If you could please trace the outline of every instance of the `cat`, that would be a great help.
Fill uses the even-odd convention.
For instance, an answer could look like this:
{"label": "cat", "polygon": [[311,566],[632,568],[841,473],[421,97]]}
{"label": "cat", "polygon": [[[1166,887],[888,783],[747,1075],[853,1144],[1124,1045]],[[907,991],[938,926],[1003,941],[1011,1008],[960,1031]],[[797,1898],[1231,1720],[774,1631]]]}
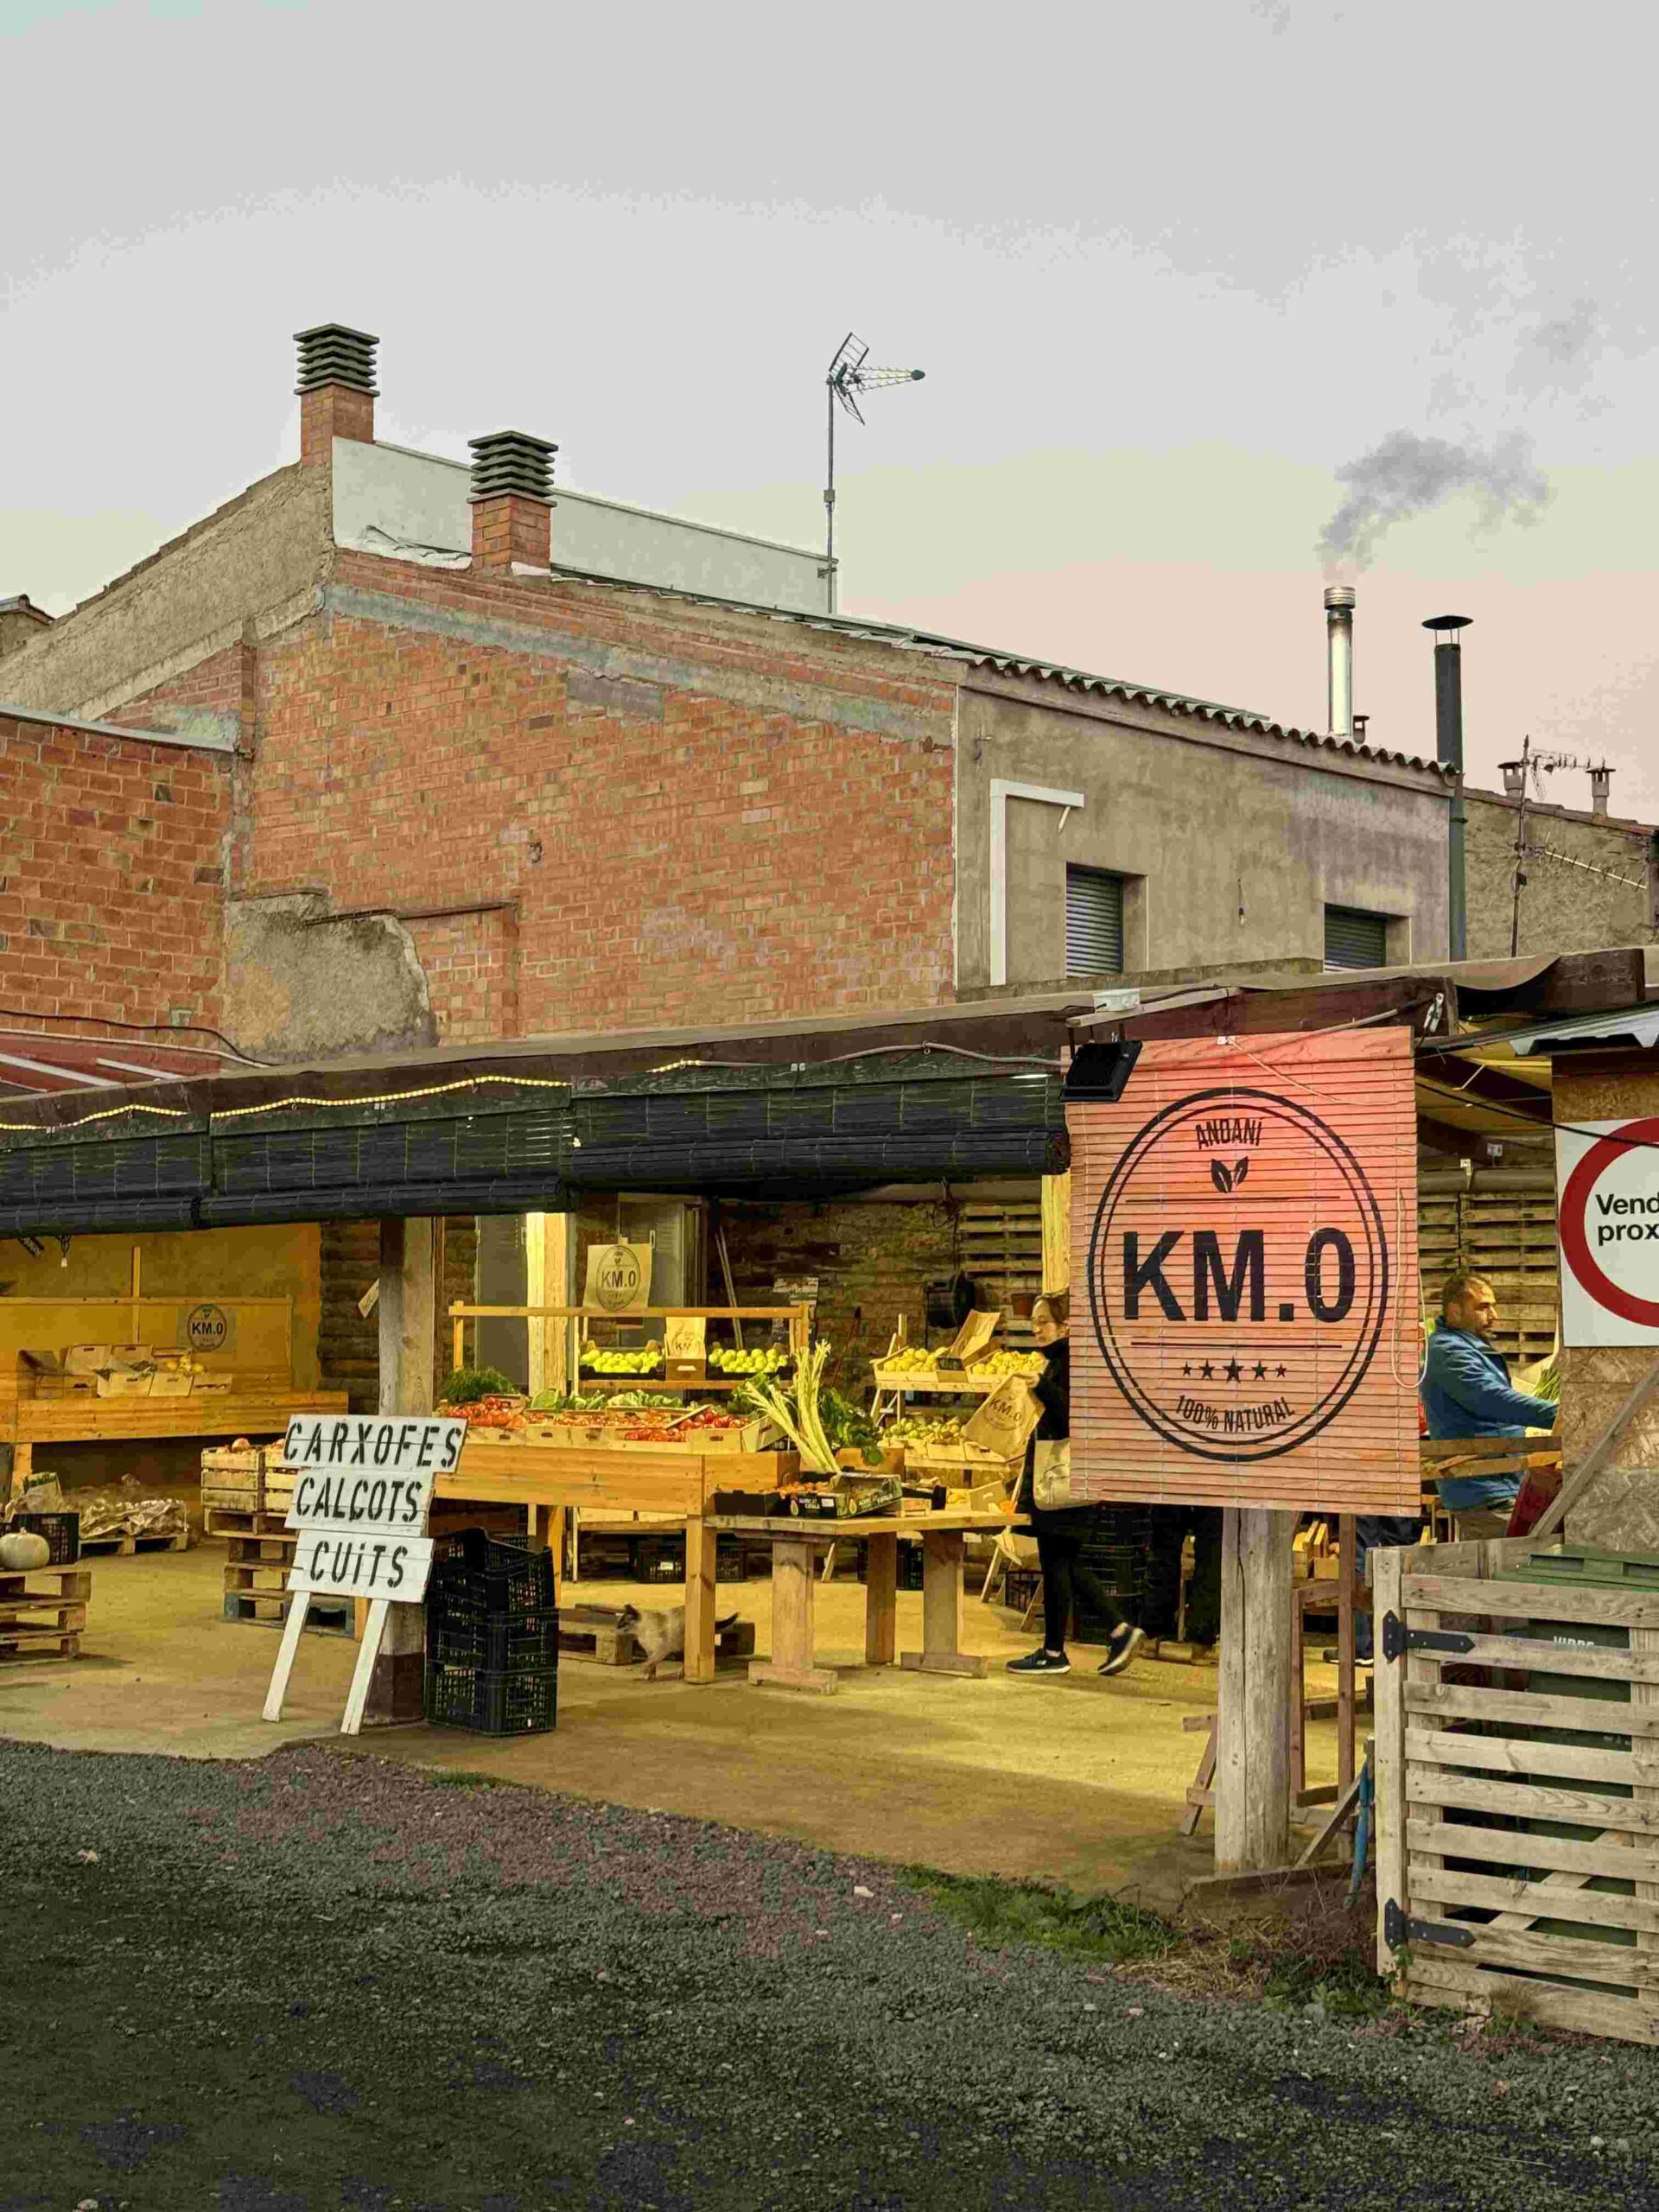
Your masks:
{"label": "cat", "polygon": [[[675,1659],[683,1660],[685,1612],[683,1605],[663,1610],[640,1610],[630,1605],[620,1609],[616,1621],[619,1630],[631,1632],[645,1654],[645,1679],[653,1679],[658,1664]],[[734,1612],[715,1621],[716,1632],[733,1627],[741,1616]]]}

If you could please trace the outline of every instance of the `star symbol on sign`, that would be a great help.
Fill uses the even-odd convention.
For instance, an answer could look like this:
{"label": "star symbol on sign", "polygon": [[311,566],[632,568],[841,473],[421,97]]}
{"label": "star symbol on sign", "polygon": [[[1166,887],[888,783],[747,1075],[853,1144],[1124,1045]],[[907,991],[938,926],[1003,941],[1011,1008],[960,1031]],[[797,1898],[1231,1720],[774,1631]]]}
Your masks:
{"label": "star symbol on sign", "polygon": [[1235,1357],[1228,1363],[1225,1372],[1228,1380],[1236,1382],[1240,1380],[1243,1371],[1239,1362]]}
{"label": "star symbol on sign", "polygon": [[1268,1371],[1264,1363],[1258,1362],[1255,1366],[1253,1372],[1253,1379],[1258,1381],[1266,1379]]}
{"label": "star symbol on sign", "polygon": [[1214,1372],[1214,1367],[1212,1362],[1205,1361],[1203,1364],[1201,1372],[1203,1379],[1212,1379]]}
{"label": "star symbol on sign", "polygon": [[1191,1377],[1193,1372],[1192,1362],[1184,1363],[1182,1372],[1184,1376]]}
{"label": "star symbol on sign", "polygon": [[1276,1368],[1275,1372],[1276,1376],[1282,1379],[1287,1376],[1287,1369],[1281,1363]]}

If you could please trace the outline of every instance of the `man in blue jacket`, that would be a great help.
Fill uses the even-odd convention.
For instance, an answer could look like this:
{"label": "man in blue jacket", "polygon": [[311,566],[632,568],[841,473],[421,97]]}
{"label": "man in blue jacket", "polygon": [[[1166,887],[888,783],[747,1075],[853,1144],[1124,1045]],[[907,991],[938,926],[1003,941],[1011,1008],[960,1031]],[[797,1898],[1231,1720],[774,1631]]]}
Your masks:
{"label": "man in blue jacket", "polygon": [[[1478,1274],[1461,1273],[1450,1277],[1442,1292],[1440,1320],[1430,1338],[1421,1389],[1431,1438],[1446,1440],[1496,1436],[1522,1437],[1529,1428],[1554,1428],[1559,1416],[1556,1404],[1516,1391],[1510,1382],[1507,1362],[1489,1340],[1498,1314],[1491,1284]],[[1471,1474],[1447,1478],[1437,1485],[1462,1539],[1504,1536],[1520,1484],[1519,1474]]]}

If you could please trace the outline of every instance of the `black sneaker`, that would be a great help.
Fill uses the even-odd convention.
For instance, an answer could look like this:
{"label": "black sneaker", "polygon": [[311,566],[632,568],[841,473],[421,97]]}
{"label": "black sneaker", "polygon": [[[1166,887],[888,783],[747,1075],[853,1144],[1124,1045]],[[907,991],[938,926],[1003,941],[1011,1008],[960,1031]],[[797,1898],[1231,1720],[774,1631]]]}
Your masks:
{"label": "black sneaker", "polygon": [[1018,1675],[1066,1674],[1070,1672],[1069,1660],[1064,1653],[1053,1654],[1044,1649],[1039,1649],[1023,1658],[1007,1662],[1007,1671]]}
{"label": "black sneaker", "polygon": [[1102,1676],[1112,1676],[1122,1671],[1128,1666],[1145,1638],[1142,1629],[1128,1624],[1121,1624],[1109,1639],[1109,1656],[1097,1670]]}

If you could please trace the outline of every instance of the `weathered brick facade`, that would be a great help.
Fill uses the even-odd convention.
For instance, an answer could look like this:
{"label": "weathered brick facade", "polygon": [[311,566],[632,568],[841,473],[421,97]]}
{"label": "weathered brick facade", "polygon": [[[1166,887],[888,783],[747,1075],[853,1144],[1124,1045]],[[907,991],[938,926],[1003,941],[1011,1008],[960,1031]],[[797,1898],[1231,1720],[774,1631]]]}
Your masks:
{"label": "weathered brick facade", "polygon": [[438,575],[413,565],[341,553],[324,609],[257,650],[240,643],[119,705],[124,723],[237,735],[255,756],[238,790],[227,889],[234,898],[320,891],[337,914],[382,910],[406,918],[445,1042],[581,1027],[758,1019],[842,1005],[887,1005],[947,998],[951,991],[950,688],[863,650],[639,594],[508,577]]}
{"label": "weathered brick facade", "polygon": [[22,1012],[163,1026],[182,1011],[194,1025],[216,1026],[219,997],[226,841],[231,817],[231,760],[222,754],[143,741],[0,714],[0,985],[8,1005]]}

